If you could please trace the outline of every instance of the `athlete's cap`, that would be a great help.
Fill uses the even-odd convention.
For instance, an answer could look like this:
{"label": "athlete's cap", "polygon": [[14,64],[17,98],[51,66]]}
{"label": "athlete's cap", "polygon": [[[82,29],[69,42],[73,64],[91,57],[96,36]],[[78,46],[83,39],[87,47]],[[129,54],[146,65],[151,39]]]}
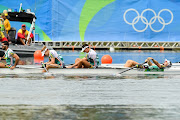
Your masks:
{"label": "athlete's cap", "polygon": [[24,24],[22,24],[22,27],[26,27],[26,25]]}
{"label": "athlete's cap", "polygon": [[81,53],[82,51],[83,53],[85,49],[90,47],[87,45],[89,44],[84,44],[82,47]]}
{"label": "athlete's cap", "polygon": [[44,47],[41,49],[42,56],[44,56],[45,53],[47,49],[46,46],[42,46]]}
{"label": "athlete's cap", "polygon": [[172,64],[170,60],[165,59],[164,63],[165,62],[169,63],[168,64],[168,66]]}

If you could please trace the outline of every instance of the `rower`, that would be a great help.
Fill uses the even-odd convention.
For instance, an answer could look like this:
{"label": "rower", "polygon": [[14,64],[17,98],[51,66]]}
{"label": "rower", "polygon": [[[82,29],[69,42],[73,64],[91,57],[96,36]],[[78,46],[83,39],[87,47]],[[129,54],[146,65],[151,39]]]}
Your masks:
{"label": "rower", "polygon": [[[151,69],[163,69],[167,67],[171,67],[172,65],[171,61],[169,61],[169,60],[165,59],[164,63],[163,64],[158,63],[158,61],[155,60],[154,58],[151,57],[149,57],[144,61],[147,62],[149,66],[148,69],[152,70]],[[151,62],[151,60],[153,61]],[[152,63],[152,62],[154,62]],[[153,64],[154,63],[154,64]]]}
{"label": "rower", "polygon": [[84,44],[82,47],[82,51],[80,52],[86,52],[87,53],[86,57],[82,58],[83,59],[78,58],[75,60],[75,64],[71,65],[73,66],[66,67],[69,68],[97,68],[99,64],[99,60],[98,56],[96,52],[90,48],[89,49],[89,45],[88,44]]}
{"label": "rower", "polygon": [[[144,68],[150,69],[163,69],[167,67],[171,67],[172,64],[171,61],[170,61],[166,59],[165,60],[163,64],[158,63],[158,61],[157,61],[153,58],[151,57],[149,57],[144,61],[148,63],[148,64],[149,65]],[[137,62],[132,60],[127,60],[124,66],[126,67],[130,67],[137,66],[139,68],[143,68],[145,67],[143,66]],[[152,59],[152,63],[151,61]]]}
{"label": "rower", "polygon": [[15,53],[14,52],[14,51],[9,48],[9,43],[7,41],[3,41],[1,45],[2,45],[2,49],[5,50],[5,53],[3,57],[2,58],[0,56],[0,60],[3,59],[1,58],[6,59],[6,64],[2,63],[0,63],[0,68],[7,68],[14,69],[18,63],[19,61],[19,56]]}
{"label": "rower", "polygon": [[[50,50],[46,48],[48,47],[44,46],[43,47],[41,50],[42,56],[44,56],[44,55],[49,57],[49,61],[45,63],[44,64],[47,70],[50,68],[61,68],[65,67],[63,59],[63,57],[54,50]],[[46,72],[46,70],[43,70],[43,72]]]}

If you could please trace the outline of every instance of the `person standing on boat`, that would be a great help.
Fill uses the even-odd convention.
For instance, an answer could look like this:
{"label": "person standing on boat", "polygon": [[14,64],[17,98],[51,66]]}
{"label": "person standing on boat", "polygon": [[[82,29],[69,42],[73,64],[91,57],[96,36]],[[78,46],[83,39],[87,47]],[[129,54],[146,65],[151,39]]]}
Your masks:
{"label": "person standing on boat", "polygon": [[[166,59],[165,60],[163,64],[158,63],[158,61],[157,61],[153,58],[151,57],[149,57],[144,61],[148,63],[148,69],[164,69],[166,67],[170,67],[172,65],[171,61],[170,61]],[[137,62],[132,60],[127,60],[124,66],[127,67],[132,67],[137,66],[139,68],[143,68],[143,66]],[[152,63],[151,61],[152,59]]]}
{"label": "person standing on boat", "polygon": [[21,29],[18,30],[18,35],[17,39],[18,43],[22,44],[23,45],[27,45],[25,44],[30,45],[32,38],[33,38],[33,34],[31,33],[29,38],[27,41],[27,39],[29,32],[30,31],[26,30],[26,25],[24,24],[22,24]]}
{"label": "person standing on boat", "polygon": [[4,33],[7,38],[8,38],[8,33],[11,28],[11,26],[9,20],[7,18],[8,14],[6,13],[2,13],[1,16],[4,20],[4,24],[5,32]]}
{"label": "person standing on boat", "polygon": [[[50,50],[46,48],[48,47],[44,46],[43,47],[41,50],[42,56],[44,56],[44,55],[49,57],[49,61],[45,63],[42,64],[45,65],[46,69],[48,70],[50,68],[64,68],[65,66],[63,59],[63,57],[54,50]],[[46,72],[46,70],[43,70],[43,72]]]}
{"label": "person standing on boat", "polygon": [[93,49],[89,48],[89,45],[88,44],[84,44],[82,47],[82,51],[80,52],[86,52],[87,54],[84,58],[80,59],[81,58],[77,58],[75,61],[75,64],[71,65],[73,66],[66,67],[69,68],[97,68],[99,64],[99,59],[97,54]]}
{"label": "person standing on boat", "polygon": [[9,43],[7,41],[3,41],[1,45],[2,45],[2,49],[5,50],[5,53],[3,57],[2,58],[0,56],[0,60],[3,59],[1,58],[6,59],[6,64],[2,63],[0,63],[0,68],[7,68],[14,69],[18,63],[19,61],[19,56],[15,53],[14,52],[14,51],[9,48]]}

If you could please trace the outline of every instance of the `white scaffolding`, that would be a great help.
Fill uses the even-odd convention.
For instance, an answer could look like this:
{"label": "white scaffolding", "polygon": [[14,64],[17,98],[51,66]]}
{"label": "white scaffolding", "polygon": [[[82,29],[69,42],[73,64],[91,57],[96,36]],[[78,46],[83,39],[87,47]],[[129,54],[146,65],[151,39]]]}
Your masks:
{"label": "white scaffolding", "polygon": [[116,42],[118,41],[114,42],[113,41],[109,42],[100,42],[96,41],[92,42],[86,42],[78,41],[80,42],[76,41],[78,42],[61,41],[57,42],[53,41],[54,42],[39,42],[42,43],[47,46],[49,46],[55,49],[60,49],[65,48],[72,49],[70,48],[77,49],[81,48],[83,44],[87,43],[88,44],[93,48],[100,49],[110,49],[112,47],[116,49],[180,49],[180,42],[120,42],[122,41]]}

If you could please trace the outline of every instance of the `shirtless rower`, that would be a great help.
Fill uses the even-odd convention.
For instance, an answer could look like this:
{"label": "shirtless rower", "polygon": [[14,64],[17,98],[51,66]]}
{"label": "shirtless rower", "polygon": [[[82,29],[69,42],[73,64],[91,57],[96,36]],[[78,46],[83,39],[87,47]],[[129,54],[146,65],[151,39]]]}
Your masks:
{"label": "shirtless rower", "polygon": [[[41,50],[42,56],[44,56],[44,55],[49,57],[49,61],[45,63],[44,64],[47,70],[50,68],[62,68],[66,65],[64,65],[63,57],[54,50],[50,50],[46,48],[48,47],[44,46],[43,47]],[[46,72],[45,68],[42,72]]]}
{"label": "shirtless rower", "polygon": [[[153,58],[151,57],[149,57],[144,61],[148,63],[149,67],[149,69],[164,69],[166,67],[170,67],[172,65],[171,61],[170,61],[166,59],[165,60],[163,64],[158,63],[158,61],[157,61]],[[141,67],[140,68],[144,66],[141,66],[138,62],[131,60],[127,60],[127,61],[124,66],[127,67],[133,67],[137,65],[137,67]],[[152,59],[152,63],[151,61]]]}
{"label": "shirtless rower", "polygon": [[89,45],[88,44],[84,44],[82,47],[82,51],[80,52],[86,52],[87,53],[86,57],[82,58],[83,59],[78,58],[75,60],[75,64],[71,65],[73,66],[66,67],[69,68],[97,68],[99,64],[99,60],[98,56],[96,52],[90,48],[89,49]]}
{"label": "shirtless rower", "polygon": [[7,68],[14,69],[18,63],[19,61],[19,56],[15,53],[14,52],[14,51],[9,48],[9,43],[7,41],[3,41],[1,45],[2,45],[2,49],[5,50],[5,53],[3,57],[2,58],[0,56],[0,60],[3,59],[1,58],[6,59],[6,64],[2,63],[0,63],[0,68]]}

